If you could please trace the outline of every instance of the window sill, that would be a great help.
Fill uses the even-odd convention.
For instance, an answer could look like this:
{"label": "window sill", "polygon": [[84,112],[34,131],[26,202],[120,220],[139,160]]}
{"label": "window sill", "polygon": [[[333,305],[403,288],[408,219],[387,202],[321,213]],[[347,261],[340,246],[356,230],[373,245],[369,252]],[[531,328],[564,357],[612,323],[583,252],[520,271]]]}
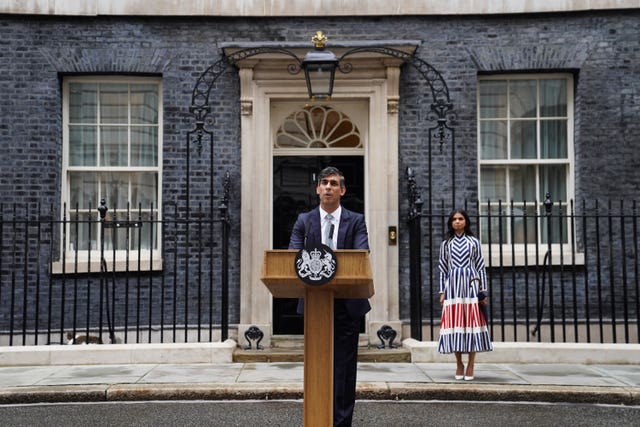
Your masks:
{"label": "window sill", "polygon": [[[63,264],[62,260],[51,263],[51,273],[54,275],[59,275],[97,273],[101,272],[100,262],[98,260],[86,261],[79,260],[77,263],[73,260],[68,260]],[[124,260],[115,260],[115,269],[113,260],[106,261],[108,272],[146,272],[161,271],[163,267],[161,259],[154,259],[152,263],[148,260],[141,260],[139,264],[137,259],[133,260],[128,261]]]}
{"label": "window sill", "polygon": [[[492,251],[490,258],[487,251],[483,249],[483,253],[485,257],[485,264],[487,268],[506,267],[529,267],[544,266],[546,250],[539,252],[537,257],[535,253],[528,252],[525,257],[524,252],[517,251],[514,253],[504,250],[501,255],[498,251]],[[552,251],[551,262],[551,266],[581,266],[585,264],[584,253],[577,253],[573,254],[569,251],[564,251],[562,254],[558,251]]]}

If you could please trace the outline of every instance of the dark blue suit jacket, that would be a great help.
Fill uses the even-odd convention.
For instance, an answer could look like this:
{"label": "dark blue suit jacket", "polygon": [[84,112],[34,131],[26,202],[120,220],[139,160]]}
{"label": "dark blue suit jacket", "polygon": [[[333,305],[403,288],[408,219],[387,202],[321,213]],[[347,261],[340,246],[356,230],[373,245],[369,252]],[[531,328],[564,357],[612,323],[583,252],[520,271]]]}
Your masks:
{"label": "dark blue suit jacket", "polygon": [[[360,249],[369,250],[367,230],[363,215],[348,210],[342,207],[341,217],[338,229],[337,249]],[[289,249],[301,249],[306,245],[318,245],[322,244],[321,222],[319,206],[309,212],[300,214],[297,219],[292,231],[289,245]],[[343,299],[345,306],[350,316],[354,318],[366,314],[371,308],[368,299]]]}

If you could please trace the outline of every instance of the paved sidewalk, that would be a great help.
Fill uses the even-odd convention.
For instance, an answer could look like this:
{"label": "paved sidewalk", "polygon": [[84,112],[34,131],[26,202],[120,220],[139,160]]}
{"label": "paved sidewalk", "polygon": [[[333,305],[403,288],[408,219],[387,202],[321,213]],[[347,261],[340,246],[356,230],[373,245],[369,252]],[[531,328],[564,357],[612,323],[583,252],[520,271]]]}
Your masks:
{"label": "paved sidewalk", "polygon": [[[275,363],[153,364],[20,366],[0,367],[0,404],[43,402],[164,400],[302,399],[303,389],[303,363]],[[359,363],[357,394],[358,399],[383,400],[470,400],[493,401],[533,401],[618,404],[640,406],[640,365],[523,364],[476,364],[474,381],[458,381],[453,378],[455,363]]]}

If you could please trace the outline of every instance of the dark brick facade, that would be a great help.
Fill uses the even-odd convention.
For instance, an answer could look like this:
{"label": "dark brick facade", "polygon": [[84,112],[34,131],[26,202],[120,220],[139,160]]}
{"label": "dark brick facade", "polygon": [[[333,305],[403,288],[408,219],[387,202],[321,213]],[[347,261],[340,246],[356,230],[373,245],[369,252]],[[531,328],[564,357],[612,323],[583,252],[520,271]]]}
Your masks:
{"label": "dark brick facade", "polygon": [[[56,216],[60,197],[62,149],[62,109],[61,82],[64,75],[102,74],[161,75],[163,87],[164,129],[163,154],[163,201],[184,204],[185,190],[186,134],[194,125],[188,111],[195,82],[205,69],[220,59],[219,42],[306,41],[314,30],[321,29],[334,40],[378,40],[393,39],[424,40],[416,55],[440,71],[448,85],[455,112],[455,182],[451,182],[452,146],[434,146],[431,173],[434,203],[444,199],[448,208],[453,185],[456,189],[456,205],[477,198],[476,88],[478,73],[569,71],[575,75],[575,199],[638,199],[640,184],[638,144],[640,135],[640,12],[636,11],[505,16],[264,19],[206,18],[58,17],[0,16],[0,191],[5,212],[15,203],[28,211],[53,205]],[[191,204],[208,203],[209,171],[213,170],[217,198],[225,171],[231,171],[231,322],[238,322],[240,214],[240,136],[239,85],[235,74],[222,76],[211,96],[214,137],[213,167],[209,169],[210,145],[205,144],[199,154],[191,146]],[[404,66],[401,79],[400,132],[400,172],[411,166],[417,173],[418,184],[425,188],[428,180],[427,134],[430,93],[425,81],[415,70]],[[407,195],[404,177],[400,182],[400,296],[401,318],[408,317],[408,278],[406,225]],[[7,260],[3,268],[3,290],[0,298],[6,296]],[[0,303],[5,320],[8,309],[5,300]],[[8,257],[10,244],[5,241],[3,256]]]}

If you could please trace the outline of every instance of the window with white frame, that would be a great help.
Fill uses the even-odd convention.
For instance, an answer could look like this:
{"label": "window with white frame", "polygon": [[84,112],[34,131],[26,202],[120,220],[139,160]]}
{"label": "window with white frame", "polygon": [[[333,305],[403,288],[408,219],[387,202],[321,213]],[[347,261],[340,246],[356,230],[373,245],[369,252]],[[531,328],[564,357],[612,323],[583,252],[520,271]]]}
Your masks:
{"label": "window with white frame", "polygon": [[[480,76],[478,84],[478,122],[480,221],[480,237],[483,243],[518,245],[533,244],[545,244],[549,242],[547,222],[543,220],[545,209],[543,204],[547,192],[552,197],[554,215],[560,211],[567,212],[568,201],[573,197],[573,78],[571,74],[543,74],[529,75],[510,75]],[[568,244],[567,227],[551,227],[551,244]]]}
{"label": "window with white frame", "polygon": [[[68,221],[65,234],[65,251],[76,256],[75,252],[88,257],[90,251],[99,251],[103,238],[105,250],[120,254],[139,250],[147,256],[159,248],[158,219],[160,202],[162,119],[161,82],[159,78],[144,78],[102,77],[69,77],[63,81],[63,119],[64,123],[63,142],[63,204]],[[126,227],[106,229],[102,237],[97,208],[103,198],[108,208],[108,218],[113,221],[140,221],[140,229]]]}

